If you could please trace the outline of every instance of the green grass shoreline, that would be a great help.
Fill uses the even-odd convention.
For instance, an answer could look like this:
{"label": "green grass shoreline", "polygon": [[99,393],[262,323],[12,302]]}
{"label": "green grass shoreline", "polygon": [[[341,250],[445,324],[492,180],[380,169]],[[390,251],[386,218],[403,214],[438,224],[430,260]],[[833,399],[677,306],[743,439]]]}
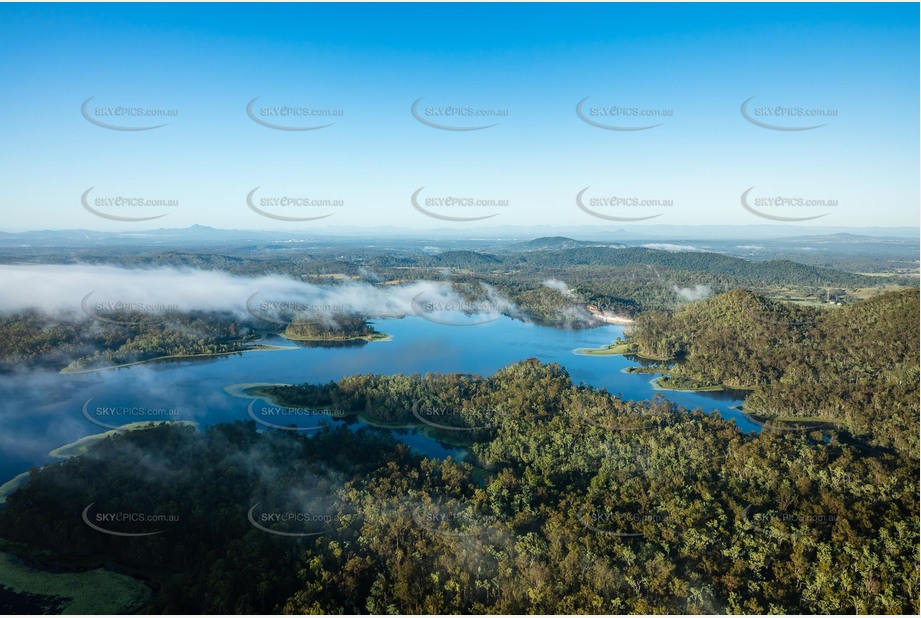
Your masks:
{"label": "green grass shoreline", "polygon": [[385,333],[374,333],[367,335],[360,335],[337,338],[301,337],[290,335],[283,332],[278,336],[291,341],[323,343],[337,343],[353,341],[381,342],[392,341],[393,336]]}
{"label": "green grass shoreline", "polygon": [[75,565],[68,565],[68,571],[59,571],[60,560],[55,561],[55,571],[46,570],[36,562],[36,558],[48,559],[52,552],[0,539],[0,583],[15,594],[39,595],[54,603],[51,607],[37,603],[39,613],[52,613],[90,615],[128,614],[140,611],[152,598],[152,589],[142,580],[120,572],[100,567],[85,569]]}
{"label": "green grass shoreline", "polygon": [[132,362],[85,369],[70,369],[66,367],[60,370],[60,374],[76,375],[138,365],[162,360],[177,359],[192,359],[197,358],[222,356],[240,353],[251,352],[259,352],[293,350],[298,349],[294,346],[259,345],[235,350],[221,352],[190,354],[177,354],[161,356]]}
{"label": "green grass shoreline", "polygon": [[615,343],[599,348],[577,348],[573,350],[573,354],[588,356],[633,356],[645,360],[663,362],[673,361],[675,357],[658,357],[641,353],[636,349],[636,344],[629,342],[623,343]]}
{"label": "green grass shoreline", "polygon": [[652,386],[658,390],[666,390],[686,392],[720,392],[725,390],[724,384],[706,385],[699,386],[674,384],[675,380],[667,375],[652,379]]}

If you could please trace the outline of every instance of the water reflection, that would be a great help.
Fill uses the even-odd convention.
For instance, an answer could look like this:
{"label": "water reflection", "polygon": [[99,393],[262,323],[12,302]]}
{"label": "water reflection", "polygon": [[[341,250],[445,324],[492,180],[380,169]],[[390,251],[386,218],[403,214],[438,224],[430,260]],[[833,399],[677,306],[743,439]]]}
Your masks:
{"label": "water reflection", "polygon": [[[657,376],[649,373],[624,374],[622,370],[647,364],[641,359],[612,356],[575,355],[573,349],[605,347],[623,334],[623,326],[608,325],[587,329],[556,329],[505,318],[477,326],[452,327],[413,317],[372,321],[376,331],[393,336],[389,342],[293,342],[280,337],[268,337],[260,343],[283,348],[188,360],[172,359],[83,374],[65,374],[39,369],[0,376],[0,399],[4,402],[0,419],[0,477],[4,480],[52,460],[48,455],[51,450],[102,430],[83,416],[82,406],[92,398],[92,405],[177,409],[177,420],[189,420],[204,425],[248,419],[246,401],[225,392],[225,386],[247,383],[325,383],[358,373],[398,374],[465,373],[488,376],[507,365],[530,358],[563,364],[575,384],[589,385],[630,400],[648,400],[658,393],[685,408],[719,412],[724,418],[733,419],[743,431],[758,431],[759,427],[745,418],[736,408],[746,395],[743,391],[703,392],[656,391],[651,383]],[[427,430],[383,428],[400,441],[431,457],[460,456],[461,451]],[[107,424],[118,424],[139,418],[108,419]]]}

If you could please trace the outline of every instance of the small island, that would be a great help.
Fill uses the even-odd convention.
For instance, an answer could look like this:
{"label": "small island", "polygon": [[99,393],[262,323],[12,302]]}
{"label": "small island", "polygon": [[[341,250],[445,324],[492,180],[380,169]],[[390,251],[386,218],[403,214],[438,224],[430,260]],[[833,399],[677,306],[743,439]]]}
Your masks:
{"label": "small island", "polygon": [[646,353],[640,351],[640,347],[633,341],[617,338],[612,344],[599,348],[578,348],[573,351],[574,354],[592,356],[631,356],[645,360],[661,362],[675,361],[675,357],[663,356],[657,356]]}
{"label": "small island", "polygon": [[675,376],[667,374],[653,380],[653,387],[658,389],[665,390],[700,392],[719,392],[724,390],[724,385],[717,383],[716,384],[703,380],[699,380],[683,376]]}
{"label": "small island", "polygon": [[624,369],[624,373],[639,374],[657,374],[661,376],[652,380],[652,385],[657,390],[664,390],[702,392],[720,392],[729,387],[723,384],[681,375],[672,375],[670,366],[666,363],[677,360],[675,356],[668,357],[651,355],[640,351],[640,347],[636,342],[617,338],[613,344],[600,348],[581,348],[574,350],[574,354],[592,356],[627,356],[647,361],[653,361],[653,363]]}
{"label": "small island", "polygon": [[389,335],[377,332],[374,328],[365,318],[354,316],[345,316],[341,315],[323,320],[317,320],[297,319],[286,326],[282,336],[289,340],[311,342],[383,341],[392,339]]}
{"label": "small island", "polygon": [[579,348],[573,351],[578,355],[599,356],[622,355],[632,355],[636,354],[637,345],[630,343],[624,342],[620,339],[616,339],[615,343],[599,348]]}

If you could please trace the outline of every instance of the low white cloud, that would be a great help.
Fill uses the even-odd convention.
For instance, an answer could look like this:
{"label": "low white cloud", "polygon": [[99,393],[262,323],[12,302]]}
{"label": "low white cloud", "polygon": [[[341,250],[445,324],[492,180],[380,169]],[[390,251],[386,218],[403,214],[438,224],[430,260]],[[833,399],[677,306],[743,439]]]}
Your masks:
{"label": "low white cloud", "polygon": [[699,249],[690,245],[681,245],[666,243],[649,243],[640,245],[645,248],[673,252],[692,252],[699,251]]}
{"label": "low white cloud", "polygon": [[374,283],[382,282],[382,278],[372,271],[364,267],[359,267],[358,271],[361,278],[365,280]]}
{"label": "low white cloud", "polygon": [[696,285],[693,287],[683,287],[673,286],[673,291],[682,299],[686,301],[694,301],[704,299],[712,295],[712,291],[710,287],[705,285]]}
{"label": "low white cloud", "polygon": [[[420,297],[443,306],[455,306],[464,302],[448,284],[419,281],[403,285],[375,286],[369,283],[351,281],[339,284],[315,285],[278,275],[243,277],[222,272],[172,268],[128,269],[112,266],[82,265],[0,265],[0,311],[19,311],[35,309],[51,314],[84,318],[86,306],[103,306],[102,313],[115,305],[141,307],[140,311],[229,311],[244,319],[252,316],[254,306],[259,316],[276,311],[278,306],[288,304],[284,309],[299,308],[321,316],[344,314],[399,317],[419,312],[413,300]],[[513,305],[500,297],[494,289],[484,290],[491,302],[514,309]]]}
{"label": "low white cloud", "polygon": [[565,296],[569,296],[571,295],[569,286],[564,282],[560,280],[551,278],[543,281],[542,284],[545,287],[556,290],[560,292]]}

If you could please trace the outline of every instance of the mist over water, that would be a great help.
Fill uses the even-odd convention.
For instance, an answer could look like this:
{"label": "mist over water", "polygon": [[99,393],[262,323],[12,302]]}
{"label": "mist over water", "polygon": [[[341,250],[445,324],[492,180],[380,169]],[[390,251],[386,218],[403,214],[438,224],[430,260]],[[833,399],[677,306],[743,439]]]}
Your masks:
{"label": "mist over water", "polygon": [[[0,441],[4,451],[0,472],[4,481],[32,466],[49,462],[48,451],[88,435],[107,431],[86,419],[82,409],[89,399],[88,408],[143,408],[147,410],[178,410],[178,415],[164,420],[190,420],[204,425],[251,419],[247,412],[248,400],[228,394],[224,387],[244,383],[323,383],[357,373],[412,374],[461,372],[488,376],[504,366],[531,357],[564,365],[575,384],[584,383],[632,400],[646,400],[657,394],[691,409],[718,410],[723,417],[732,418],[745,432],[758,429],[732,408],[741,401],[728,393],[701,393],[654,390],[650,374],[625,374],[622,369],[640,364],[621,356],[589,356],[572,354],[574,349],[606,346],[623,334],[624,326],[612,325],[576,330],[556,329],[502,317],[491,322],[469,326],[447,326],[414,316],[372,321],[376,329],[393,337],[391,341],[375,342],[356,347],[306,347],[265,352],[257,351],[205,359],[161,361],[82,374],[60,374],[47,368],[0,375],[0,398],[5,412],[0,416]],[[416,431],[396,432],[396,437],[428,456],[439,457],[457,453]],[[124,415],[108,420],[113,424],[165,418]],[[290,342],[273,337],[262,342],[290,346]]]}
{"label": "mist over water", "polygon": [[0,311],[20,311],[32,309],[69,319],[85,317],[85,304],[126,305],[173,309],[182,312],[197,310],[231,312],[241,319],[253,319],[252,304],[269,306],[287,303],[308,307],[313,316],[327,317],[344,313],[359,315],[399,317],[414,314],[413,299],[424,295],[427,302],[448,305],[462,303],[461,299],[447,284],[421,281],[401,285],[375,286],[369,283],[351,281],[335,285],[319,286],[279,275],[248,277],[232,275],[222,271],[164,267],[144,269],[128,269],[115,266],[82,265],[0,265],[0,278],[6,283],[0,290]]}

